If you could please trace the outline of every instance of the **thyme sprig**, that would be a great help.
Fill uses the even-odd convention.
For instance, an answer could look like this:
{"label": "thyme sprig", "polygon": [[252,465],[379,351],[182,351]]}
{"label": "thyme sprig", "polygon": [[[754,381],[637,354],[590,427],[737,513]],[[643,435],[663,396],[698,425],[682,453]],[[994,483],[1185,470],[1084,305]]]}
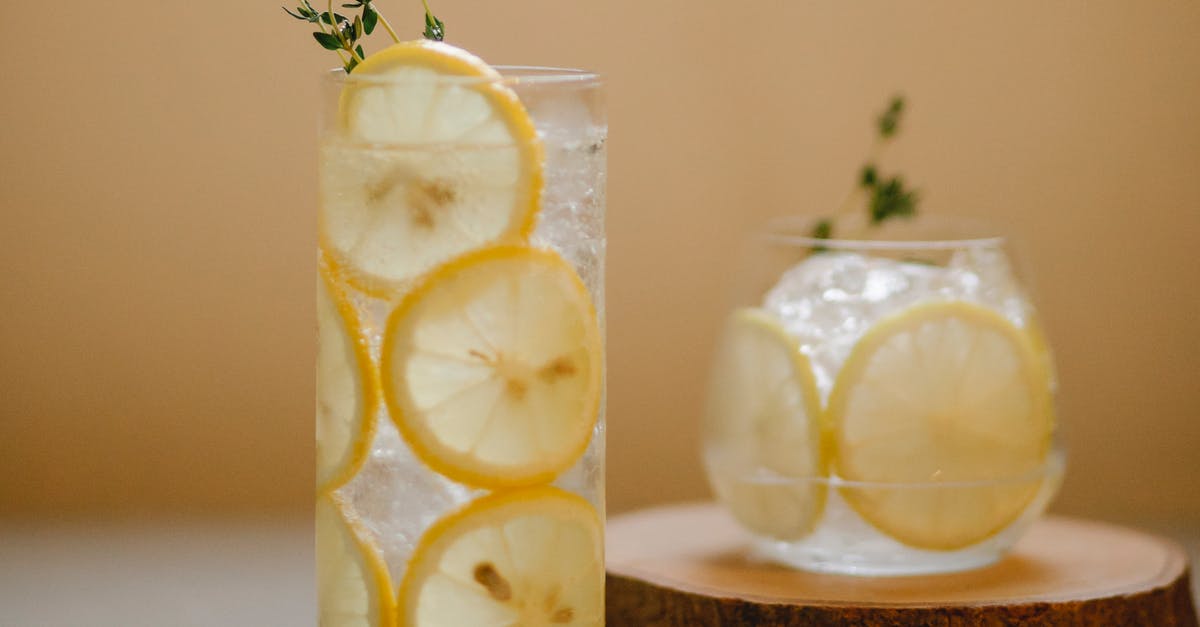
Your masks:
{"label": "thyme sprig", "polygon": [[[316,25],[319,30],[312,33],[313,38],[324,48],[338,54],[347,73],[351,72],[365,59],[366,54],[360,42],[375,31],[381,24],[394,42],[399,43],[401,39],[393,27],[374,5],[373,0],[348,0],[339,6],[343,9],[357,9],[359,13],[352,18],[334,11],[333,0],[328,0],[327,10],[321,11],[315,8],[309,0],[298,0],[299,4],[294,10],[283,8],[286,13],[295,19]],[[422,0],[425,10],[425,38],[441,41],[444,37],[444,23],[433,15],[427,0]]]}
{"label": "thyme sprig", "polygon": [[[919,199],[919,192],[906,186],[903,177],[898,174],[888,177],[880,174],[877,164],[883,151],[894,139],[900,129],[905,102],[902,96],[898,95],[892,99],[887,107],[876,119],[877,136],[871,154],[862,168],[857,183],[844,200],[838,211],[838,215],[846,214],[855,207],[864,204],[863,194],[866,194],[865,203],[871,225],[878,225],[891,218],[915,216]],[[822,219],[814,226],[812,234],[813,239],[828,239],[833,236],[834,219]],[[817,247],[818,252],[825,247]]]}
{"label": "thyme sprig", "polygon": [[427,0],[422,0],[425,11],[425,28],[423,35],[425,38],[436,41],[444,41],[445,29],[444,23],[433,14]]}

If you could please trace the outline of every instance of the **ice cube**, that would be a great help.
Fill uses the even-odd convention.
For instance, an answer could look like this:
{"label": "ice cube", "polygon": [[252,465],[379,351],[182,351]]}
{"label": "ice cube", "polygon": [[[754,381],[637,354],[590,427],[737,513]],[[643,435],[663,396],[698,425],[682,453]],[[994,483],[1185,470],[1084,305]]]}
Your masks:
{"label": "ice cube", "polygon": [[874,257],[852,252],[828,252],[811,256],[786,271],[764,299],[764,307],[778,317],[787,331],[799,340],[801,351],[809,357],[822,400],[826,402],[838,372],[857,341],[881,319],[922,302],[941,300],[962,300],[977,303],[997,310],[1019,326],[1025,326],[1028,316],[1029,304],[1002,251],[987,247],[972,247],[955,252],[947,266]]}
{"label": "ice cube", "polygon": [[603,461],[605,457],[606,440],[605,435],[605,407],[603,401],[599,411],[599,418],[593,429],[592,438],[585,452],[573,466],[561,474],[554,482],[555,486],[582,496],[602,515],[605,511],[605,490]]}
{"label": "ice cube", "polygon": [[407,563],[424,532],[437,520],[450,511],[470,501],[482,492],[454,482],[436,473],[420,461],[401,438],[385,411],[381,410],[375,440],[369,458],[354,479],[339,491],[350,502],[351,514],[361,521],[382,553],[394,582],[400,581]]}
{"label": "ice cube", "polygon": [[956,250],[945,270],[943,292],[949,297],[976,302],[995,309],[1019,327],[1028,325],[1028,317],[1032,313],[1030,301],[1014,273],[1007,257],[1001,250],[993,247],[981,246]]}
{"label": "ice cube", "polygon": [[599,300],[602,294],[605,245],[604,221],[606,164],[605,147],[606,128],[594,127],[567,140],[546,142],[545,184],[542,196],[542,206],[533,240],[535,245],[552,248],[558,252],[574,267],[589,290]]}

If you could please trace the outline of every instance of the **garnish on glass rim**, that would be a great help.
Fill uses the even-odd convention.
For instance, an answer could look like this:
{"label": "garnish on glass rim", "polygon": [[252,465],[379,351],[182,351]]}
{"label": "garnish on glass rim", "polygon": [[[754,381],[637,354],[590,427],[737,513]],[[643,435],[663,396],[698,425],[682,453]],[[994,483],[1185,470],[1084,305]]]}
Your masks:
{"label": "garnish on glass rim", "polygon": [[[861,170],[858,183],[848,194],[833,217],[820,220],[813,228],[812,237],[816,239],[828,239],[832,237],[835,220],[864,202],[863,193],[870,194],[865,200],[869,214],[869,224],[878,225],[892,217],[910,217],[915,215],[919,198],[918,191],[906,187],[903,178],[899,174],[889,177],[881,176],[876,165],[883,150],[897,134],[905,104],[903,97],[898,95],[893,97],[889,105],[878,118],[876,123],[878,134],[870,155]],[[816,246],[814,252],[826,250],[825,246]]]}
{"label": "garnish on glass rim", "polygon": [[[391,25],[375,7],[372,0],[351,0],[340,5],[345,9],[361,9],[361,13],[352,19],[334,11],[333,0],[328,0],[328,8],[325,12],[314,8],[309,0],[299,0],[299,6],[293,11],[283,7],[284,11],[293,18],[317,25],[319,31],[312,33],[315,40],[324,48],[337,53],[347,73],[352,72],[367,56],[359,41],[372,34],[378,25],[382,25],[394,43],[402,41]],[[422,0],[425,11],[425,29],[422,35],[429,40],[442,41],[444,37],[444,23],[433,14],[427,0]]]}

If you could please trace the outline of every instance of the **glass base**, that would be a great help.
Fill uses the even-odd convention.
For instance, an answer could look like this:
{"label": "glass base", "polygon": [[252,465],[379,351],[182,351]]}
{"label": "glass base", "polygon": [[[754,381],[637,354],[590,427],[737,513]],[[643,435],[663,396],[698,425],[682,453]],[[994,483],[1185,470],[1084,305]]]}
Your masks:
{"label": "glass base", "polygon": [[881,551],[859,550],[855,552],[844,552],[825,546],[814,546],[806,542],[792,543],[759,539],[754,544],[755,554],[760,558],[794,568],[820,573],[862,576],[906,576],[958,572],[980,568],[996,562],[1002,557],[1002,551],[987,547],[976,547],[950,552],[937,552],[908,549],[897,550],[893,545]]}
{"label": "glass base", "polygon": [[885,535],[857,515],[836,491],[831,491],[821,522],[809,535],[797,540],[786,541],[755,534],[753,543],[754,551],[760,558],[795,568],[814,572],[866,576],[901,576],[959,572],[988,566],[1002,558],[1044,510],[1052,494],[1056,491],[1062,465],[1055,465],[1051,476],[1020,517],[998,533],[976,544],[956,550],[944,551],[920,549],[903,544]]}
{"label": "glass base", "polygon": [[[1042,469],[1018,480],[956,484],[880,485],[844,482],[836,478],[782,479],[752,475],[747,479],[719,471],[723,468],[708,458],[710,477],[720,500],[752,537],[752,547],[757,558],[798,569],[822,573],[870,576],[900,576],[958,572],[985,567],[1001,559],[1045,510],[1060,484],[1065,460],[1062,450],[1053,451]],[[936,490],[946,504],[960,501],[967,507],[1027,497],[1022,509],[998,531],[952,550],[919,547],[916,543],[906,543],[863,518],[846,500],[846,492],[854,490],[920,498],[923,490]],[[945,520],[954,523],[952,507],[946,515],[924,517],[930,529],[945,529]]]}

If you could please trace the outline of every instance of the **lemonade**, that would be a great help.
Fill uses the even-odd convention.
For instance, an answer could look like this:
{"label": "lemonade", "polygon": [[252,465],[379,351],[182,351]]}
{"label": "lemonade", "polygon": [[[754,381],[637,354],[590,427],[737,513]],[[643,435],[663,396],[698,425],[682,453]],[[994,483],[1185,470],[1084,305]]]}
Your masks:
{"label": "lemonade", "polygon": [[746,292],[728,321],[715,360],[705,421],[705,463],[716,495],[755,538],[758,550],[770,559],[812,570],[861,574],[904,574],[960,570],[995,561],[1045,507],[1057,487],[1063,466],[1053,405],[1054,368],[1031,302],[1010,263],[1004,238],[920,238],[921,224],[872,233],[876,239],[836,241],[809,237],[795,222],[782,221],[756,243],[757,256],[745,278]]}
{"label": "lemonade", "polygon": [[362,59],[349,40],[343,55],[351,72],[336,72],[325,80],[326,109],[319,168],[317,419],[317,557],[320,626],[329,627],[504,625],[603,625],[604,399],[603,308],[605,129],[599,79],[585,72],[519,68],[495,69],[469,53],[436,40],[400,42]]}

